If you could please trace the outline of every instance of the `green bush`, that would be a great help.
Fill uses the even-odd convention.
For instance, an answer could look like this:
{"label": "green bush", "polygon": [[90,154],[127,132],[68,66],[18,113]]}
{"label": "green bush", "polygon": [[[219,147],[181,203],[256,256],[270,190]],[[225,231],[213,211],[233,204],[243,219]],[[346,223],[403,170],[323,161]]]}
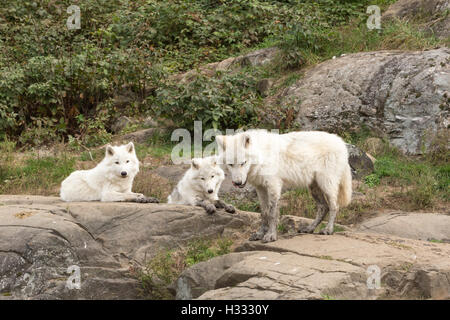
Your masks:
{"label": "green bush", "polygon": [[[109,139],[110,126],[119,115],[139,115],[150,113],[181,121],[180,126],[187,127],[195,120],[202,120],[206,126],[238,127],[252,122],[258,100],[253,89],[255,80],[253,76],[237,75],[215,77],[210,80],[200,77],[184,88],[180,85],[168,85],[162,80],[172,73],[188,70],[209,62],[217,61],[258,47],[278,45],[284,49],[285,55],[280,61],[284,68],[296,68],[306,62],[314,63],[341,53],[375,49],[386,43],[406,49],[428,47],[436,43],[415,32],[407,23],[387,25],[382,33],[368,32],[365,23],[367,5],[374,4],[385,6],[394,0],[357,1],[353,0],[281,0],[277,1],[253,0],[138,0],[132,1],[110,0],[89,0],[77,2],[81,12],[81,30],[67,30],[66,23],[68,16],[66,9],[73,4],[70,0],[36,0],[32,1],[12,0],[3,2],[0,11],[0,131],[18,139],[18,143],[36,145],[70,137],[88,145],[101,144]],[[99,138],[87,137],[98,134]]]}
{"label": "green bush", "polygon": [[376,174],[369,174],[371,175],[367,175],[364,179],[365,184],[370,187],[373,187],[379,185],[380,181],[380,179],[378,175]]}
{"label": "green bush", "polygon": [[256,83],[257,79],[254,76],[247,74],[243,71],[235,74],[225,74],[210,78],[202,75],[196,76],[194,80],[186,84],[170,84],[158,89],[154,104],[158,106],[154,110],[157,116],[167,117],[173,120],[177,126],[190,129],[193,129],[194,121],[202,121],[204,128],[236,128],[251,124],[254,120],[256,115],[255,108],[259,102],[259,98],[256,92]]}

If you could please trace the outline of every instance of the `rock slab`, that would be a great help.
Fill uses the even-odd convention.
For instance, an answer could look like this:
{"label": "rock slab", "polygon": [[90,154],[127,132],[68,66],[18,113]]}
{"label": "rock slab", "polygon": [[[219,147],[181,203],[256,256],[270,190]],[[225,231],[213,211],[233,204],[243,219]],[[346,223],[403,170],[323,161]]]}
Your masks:
{"label": "rock slab", "polygon": [[447,130],[450,123],[449,113],[450,109],[450,48],[442,48],[433,50],[408,52],[400,51],[384,51],[355,53],[326,61],[305,71],[305,75],[294,84],[282,91],[278,98],[280,105],[291,106],[298,110],[296,122],[302,130],[321,130],[339,133],[348,130],[358,130],[364,125],[380,135],[385,136],[396,146],[405,153],[418,154],[428,147],[439,130]]}
{"label": "rock slab", "polygon": [[[174,248],[198,237],[215,238],[225,233],[230,234],[246,228],[257,221],[254,214],[242,212],[233,215],[220,211],[212,215],[207,215],[203,209],[195,207],[161,204],[113,203],[65,203],[54,197],[26,196],[8,196],[0,195],[0,299],[135,299],[142,298],[139,294],[139,283],[132,271],[143,264],[162,249]],[[81,289],[71,289],[67,285],[70,275],[68,270],[73,265],[79,268],[81,279]]]}
{"label": "rock slab", "polygon": [[[242,256],[224,256],[219,259],[195,266],[185,271],[177,282],[177,292],[182,292],[179,298],[188,296],[200,299],[386,299],[450,299],[450,244],[427,242],[386,235],[346,231],[329,236],[315,234],[299,235],[282,239],[272,243],[248,242],[235,250]],[[191,275],[199,273],[209,282],[204,282],[197,277],[194,282]],[[377,273],[380,280],[379,287],[376,281]]]}

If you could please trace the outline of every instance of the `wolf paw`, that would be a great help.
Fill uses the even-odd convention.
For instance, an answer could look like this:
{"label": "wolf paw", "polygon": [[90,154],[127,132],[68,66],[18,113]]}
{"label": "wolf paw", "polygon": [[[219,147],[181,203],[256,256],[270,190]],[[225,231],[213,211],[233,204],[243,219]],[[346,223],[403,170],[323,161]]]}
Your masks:
{"label": "wolf paw", "polygon": [[318,234],[327,235],[332,235],[333,233],[332,229],[331,231],[326,227],[318,232],[320,233]]}
{"label": "wolf paw", "polygon": [[262,242],[265,243],[272,242],[277,240],[277,234],[275,233],[266,233],[262,239]]}
{"label": "wolf paw", "polygon": [[136,194],[135,202],[141,203],[145,203],[146,198],[145,195],[141,194]]}
{"label": "wolf paw", "polygon": [[145,195],[141,194],[139,194],[136,199],[135,201],[138,203],[159,203],[159,200],[155,198],[151,197],[146,197]]}
{"label": "wolf paw", "polygon": [[232,205],[229,205],[225,206],[225,211],[229,213],[233,214],[237,211],[236,210]]}
{"label": "wolf paw", "polygon": [[159,200],[157,198],[151,197],[147,197],[147,202],[150,203],[159,203]]}
{"label": "wolf paw", "polygon": [[205,209],[208,214],[212,214],[216,212],[216,208],[213,204],[210,204],[206,205]]}

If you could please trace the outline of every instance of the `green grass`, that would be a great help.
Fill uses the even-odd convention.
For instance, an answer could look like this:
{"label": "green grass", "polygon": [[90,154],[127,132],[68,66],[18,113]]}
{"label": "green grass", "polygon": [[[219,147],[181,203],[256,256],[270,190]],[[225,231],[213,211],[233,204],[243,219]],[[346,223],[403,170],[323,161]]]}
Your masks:
{"label": "green grass", "polygon": [[287,192],[283,195],[286,205],[280,208],[280,215],[291,215],[300,216],[308,218],[315,218],[316,208],[315,202],[308,190],[303,188],[299,188]]}
{"label": "green grass", "polygon": [[280,223],[279,223],[277,227],[278,232],[282,233],[282,234],[287,232],[287,228],[284,224]]}
{"label": "green grass", "polygon": [[[337,225],[334,225],[333,232],[341,232],[345,231],[345,229]],[[323,222],[318,226],[318,231],[320,231],[326,227],[327,223]]]}
{"label": "green grass", "polygon": [[5,179],[6,181],[11,175],[11,163],[13,160],[13,154],[16,144],[14,141],[10,141],[6,136],[3,141],[0,141],[0,183],[5,183]]}
{"label": "green grass", "polygon": [[161,159],[171,155],[173,147],[179,142],[175,141],[171,141],[170,133],[156,132],[144,143],[140,144],[136,144],[136,153],[139,159],[143,159],[145,156],[149,155],[153,157]]}
{"label": "green grass", "polygon": [[83,151],[80,155],[79,159],[82,161],[94,161],[98,162],[102,160],[104,158],[105,154],[105,149],[94,149],[87,151]]}
{"label": "green grass", "polygon": [[244,211],[255,212],[259,212],[260,210],[259,202],[258,201],[250,200],[245,198],[240,200],[233,199],[229,199],[225,200],[227,202],[231,204],[237,208],[238,209]]}
{"label": "green grass", "polygon": [[150,144],[136,144],[136,152],[138,159],[143,159],[148,155],[149,155],[156,158],[163,158],[171,154],[174,145],[168,143],[158,144],[152,143]]}
{"label": "green grass", "polygon": [[312,37],[317,48],[313,49],[308,47],[304,47],[289,43],[289,37],[280,41],[288,41],[283,45],[291,50],[298,50],[305,61],[305,65],[312,65],[330,59],[334,56],[358,52],[382,50],[420,50],[432,48],[445,43],[432,35],[428,35],[419,29],[421,28],[412,22],[397,20],[387,22],[383,22],[381,30],[369,30],[366,25],[366,18],[362,19],[356,19],[347,25],[333,28],[320,28],[312,31]]}
{"label": "green grass", "polygon": [[206,261],[212,258],[230,253],[231,245],[234,243],[229,238],[219,238],[214,240],[206,239],[199,239],[193,240],[187,243],[186,247],[176,250],[163,250],[158,253],[149,261],[144,269],[139,272],[138,277],[141,283],[141,293],[144,297],[152,299],[174,299],[167,287],[174,282],[185,269],[201,262]]}
{"label": "green grass", "polygon": [[424,208],[431,207],[436,200],[448,200],[448,194],[450,183],[450,165],[448,164],[441,166],[432,164],[424,159],[417,158],[412,159],[402,156],[385,155],[378,158],[375,164],[375,171],[370,177],[369,181],[383,181],[393,186],[403,186],[408,188],[403,195],[418,208]]}
{"label": "green grass", "polygon": [[41,194],[45,195],[54,194],[53,190],[59,186],[62,180],[74,171],[75,157],[62,155],[61,157],[47,157],[39,158],[33,157],[26,159],[22,165],[11,165],[6,167],[6,170],[2,170],[2,178],[3,182],[0,188],[0,193],[5,194]]}
{"label": "green grass", "polygon": [[215,244],[210,240],[201,239],[190,242],[187,247],[186,257],[185,260],[188,267],[201,262],[211,259],[211,258],[229,253],[232,242],[230,239],[218,239]]}

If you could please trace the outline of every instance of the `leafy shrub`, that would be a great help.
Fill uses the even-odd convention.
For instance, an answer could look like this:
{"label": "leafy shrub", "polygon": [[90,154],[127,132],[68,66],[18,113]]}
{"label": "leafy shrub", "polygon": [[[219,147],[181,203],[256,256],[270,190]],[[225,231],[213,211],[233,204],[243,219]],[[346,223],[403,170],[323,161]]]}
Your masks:
{"label": "leafy shrub", "polygon": [[256,115],[255,108],[259,100],[256,90],[256,78],[251,75],[246,74],[245,71],[233,74],[225,74],[210,78],[199,74],[194,80],[186,84],[170,84],[158,89],[155,101],[156,108],[155,109],[156,116],[160,116],[170,118],[180,127],[191,129],[193,128],[194,121],[201,120],[205,128],[237,128],[251,123]]}
{"label": "leafy shrub", "polygon": [[[285,56],[281,61],[284,68],[296,68],[307,62],[313,63],[346,52],[396,47],[405,49],[431,47],[437,43],[418,33],[406,23],[386,25],[381,33],[368,31],[364,24],[367,4],[389,5],[393,0],[358,1],[354,0],[307,0],[303,1],[289,0],[270,1],[258,0],[139,0],[131,1],[109,0],[87,0],[78,2],[81,12],[81,30],[66,30],[67,7],[74,3],[70,0],[53,1],[49,0],[29,1],[11,0],[2,2],[0,13],[0,131],[18,138],[20,144],[43,144],[71,136],[84,144],[92,145],[107,142],[110,126],[119,115],[140,115],[147,112],[158,113],[168,118],[187,119],[179,125],[185,126],[200,116],[207,126],[237,127],[249,122],[254,118],[255,94],[250,91],[254,78],[241,76],[217,77],[211,80],[199,79],[183,91],[182,86],[167,86],[159,82],[168,74],[194,68],[205,63],[219,60],[256,47],[278,45],[285,49]],[[161,110],[156,110],[155,101],[161,104]],[[289,109],[287,119],[296,111]],[[124,103],[119,102],[123,96],[127,98]],[[99,135],[99,139],[88,136]]]}

